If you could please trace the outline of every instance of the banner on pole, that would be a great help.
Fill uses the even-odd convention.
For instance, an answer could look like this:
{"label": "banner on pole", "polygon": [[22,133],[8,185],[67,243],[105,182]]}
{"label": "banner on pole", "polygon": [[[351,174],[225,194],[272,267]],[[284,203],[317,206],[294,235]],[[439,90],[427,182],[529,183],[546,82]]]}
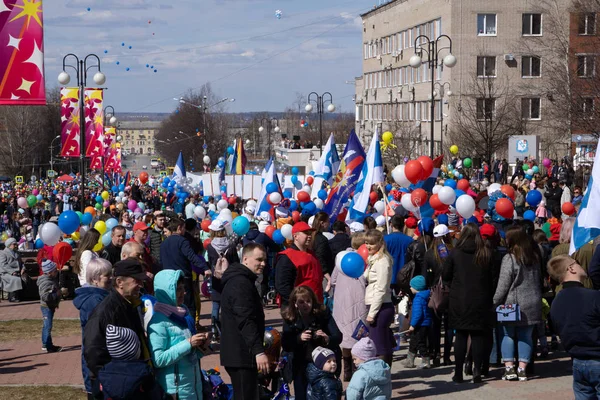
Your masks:
{"label": "banner on pole", "polygon": [[86,141],[86,157],[99,157],[103,155],[104,145],[104,129],[103,90],[94,88],[86,88],[84,94],[85,129]]}
{"label": "banner on pole", "polygon": [[79,157],[80,153],[80,125],[79,88],[61,88],[60,94],[61,96],[61,141],[62,145],[61,152],[61,157]]}

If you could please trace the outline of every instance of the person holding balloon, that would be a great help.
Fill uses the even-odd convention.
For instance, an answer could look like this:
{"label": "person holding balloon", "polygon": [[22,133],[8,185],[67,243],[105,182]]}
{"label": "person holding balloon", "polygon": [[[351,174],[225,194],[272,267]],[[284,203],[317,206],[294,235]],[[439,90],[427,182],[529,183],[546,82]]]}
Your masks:
{"label": "person holding balloon", "polygon": [[86,285],[86,272],[87,266],[92,259],[100,257],[96,251],[101,249],[102,245],[98,246],[101,235],[101,233],[94,228],[90,228],[81,238],[77,252],[75,256],[75,264],[73,270],[74,273],[78,275],[79,281],[81,286]]}

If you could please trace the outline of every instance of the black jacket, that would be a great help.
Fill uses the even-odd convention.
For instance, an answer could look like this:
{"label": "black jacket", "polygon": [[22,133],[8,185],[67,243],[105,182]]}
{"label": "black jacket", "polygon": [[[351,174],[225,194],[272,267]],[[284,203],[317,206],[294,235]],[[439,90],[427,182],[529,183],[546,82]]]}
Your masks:
{"label": "black jacket", "polygon": [[342,251],[344,251],[351,247],[351,238],[345,233],[337,233],[333,238],[329,240],[329,245],[332,255],[335,264],[335,259],[337,255]]}
{"label": "black jacket", "polygon": [[545,194],[547,206],[547,207],[552,213],[552,208],[556,206],[560,206],[561,198],[562,194],[562,190],[558,185],[555,189],[551,186],[546,190]]}
{"label": "black jacket", "polygon": [[204,252],[204,250],[203,243],[195,237],[190,233],[189,232],[185,232],[183,236],[184,238],[188,240],[191,247],[195,254],[202,256]]}
{"label": "black jacket", "polygon": [[426,248],[424,244],[419,240],[415,240],[410,243],[407,249],[407,253],[405,259],[405,264],[413,260],[415,261],[415,275],[422,274],[420,275],[426,276],[426,272],[427,268],[425,260]]}
{"label": "black jacket", "polygon": [[160,248],[161,257],[163,261],[162,265],[163,269],[182,270],[186,278],[192,278],[192,263],[203,272],[207,270],[208,266],[204,258],[195,253],[189,241],[184,236],[174,234],[165,239]]}
{"label": "black jacket", "polygon": [[117,247],[111,242],[108,246],[107,245],[102,253],[102,258],[103,258],[109,261],[113,265],[117,262],[121,260],[121,253],[122,247]]}
{"label": "black jacket", "polygon": [[475,261],[475,244],[468,243],[464,248],[454,248],[445,260],[443,270],[443,281],[450,283],[449,304],[449,320],[451,328],[459,330],[484,330],[493,327],[495,316],[493,305],[493,298],[494,294],[493,281],[492,261],[484,265],[477,265]]}
{"label": "black jacket", "polygon": [[115,290],[111,290],[109,294],[94,310],[88,320],[84,331],[83,338],[84,357],[93,377],[97,376],[100,369],[111,361],[106,345],[106,328],[108,324],[121,327],[126,327],[135,331],[140,339],[146,341],[142,323],[141,311],[139,307],[135,307]]}
{"label": "black jacket", "polygon": [[550,314],[555,330],[559,335],[565,349],[572,358],[600,360],[600,292],[585,288],[580,282],[567,282],[563,284],[563,288],[556,296],[552,304]]}
{"label": "black jacket", "polygon": [[156,261],[156,262],[161,263],[161,245],[165,239],[163,232],[155,229],[157,228],[152,228],[149,233],[148,247],[152,256]]}
{"label": "black jacket", "polygon": [[317,369],[315,365],[312,363],[307,366],[306,374],[308,381],[307,400],[337,400],[341,399],[342,391],[343,391],[342,382],[332,373]]}
{"label": "black jacket", "polygon": [[[207,250],[208,262],[209,265],[213,274],[211,277],[211,301],[220,301],[223,287],[222,279],[219,279],[214,276],[214,268],[219,258],[219,254],[212,244],[209,244],[206,249]],[[228,261],[230,266],[235,263],[239,263],[240,261],[237,251],[237,246],[235,242],[231,241],[230,245],[227,249],[225,253],[225,257]]]}
{"label": "black jacket", "polygon": [[265,327],[265,318],[261,299],[256,288],[255,283],[257,276],[245,266],[239,263],[233,263],[225,272],[222,279],[223,289],[221,296],[221,320],[222,328],[220,361],[224,367],[245,368],[256,368],[255,356],[264,352],[263,342]]}
{"label": "black jacket", "polygon": [[331,274],[333,271],[335,265],[335,261],[333,257],[332,252],[330,248],[329,241],[321,232],[317,232],[314,237],[313,250],[315,256],[321,265],[323,270],[323,274]]}

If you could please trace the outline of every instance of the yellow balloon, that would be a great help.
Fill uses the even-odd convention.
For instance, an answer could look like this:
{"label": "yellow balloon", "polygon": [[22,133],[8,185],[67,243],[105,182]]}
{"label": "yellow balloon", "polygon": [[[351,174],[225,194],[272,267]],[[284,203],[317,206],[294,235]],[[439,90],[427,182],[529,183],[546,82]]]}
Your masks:
{"label": "yellow balloon", "polygon": [[382,138],[383,142],[389,145],[393,140],[393,134],[389,131],[387,131],[383,133]]}
{"label": "yellow balloon", "polygon": [[99,242],[93,247],[93,251],[96,252],[100,251],[103,247],[103,244],[100,242]]}
{"label": "yellow balloon", "polygon": [[110,195],[109,195],[108,191],[103,191],[101,194],[101,196],[105,201],[108,200]]}
{"label": "yellow balloon", "polygon": [[0,238],[3,241],[5,241],[9,238],[7,233],[5,232],[3,232]]}
{"label": "yellow balloon", "polygon": [[459,150],[458,146],[456,145],[452,145],[450,148],[450,152],[453,154],[457,154]]}
{"label": "yellow balloon", "polygon": [[107,228],[105,222],[103,221],[97,221],[94,226],[95,229],[100,232],[101,235],[105,233]]}
{"label": "yellow balloon", "polygon": [[71,238],[75,241],[79,241],[80,239],[80,234],[79,232],[75,232],[71,234]]}

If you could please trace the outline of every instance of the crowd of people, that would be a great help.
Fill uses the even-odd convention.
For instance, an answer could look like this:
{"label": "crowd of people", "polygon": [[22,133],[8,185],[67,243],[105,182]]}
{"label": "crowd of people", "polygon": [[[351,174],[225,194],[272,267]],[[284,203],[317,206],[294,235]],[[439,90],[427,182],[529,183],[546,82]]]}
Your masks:
{"label": "crowd of people", "polygon": [[[387,399],[392,397],[391,370],[395,353],[408,341],[408,353],[401,367],[427,369],[445,365],[454,366],[453,382],[463,383],[469,375],[476,384],[489,375],[492,368],[503,368],[502,380],[527,381],[536,357],[546,357],[558,348],[558,339],[573,358],[574,390],[577,399],[597,396],[600,377],[595,373],[598,354],[597,334],[600,330],[596,298],[600,284],[600,254],[590,242],[569,257],[568,252],[576,217],[564,214],[564,203],[580,206],[582,192],[558,172],[559,180],[540,178],[535,186],[547,200],[532,208],[525,200],[531,187],[519,175],[514,186],[515,217],[497,221],[478,203],[486,192],[486,182],[472,182],[471,190],[478,201],[473,218],[462,218],[452,206],[427,218],[398,206],[389,214],[377,213],[375,204],[400,188],[391,181],[386,189],[374,186],[371,205],[364,221],[331,220],[327,212],[301,213],[278,205],[270,212],[257,212],[256,200],[191,196],[171,202],[153,188],[137,181],[123,193],[138,202],[135,210],[128,209],[125,199],[114,192],[99,209],[92,207],[102,190],[90,191],[84,211],[94,217],[71,235],[62,235],[59,241],[73,245],[73,260],[63,263],[40,235],[43,225],[59,223],[62,212],[80,209],[78,201],[72,201],[66,190],[39,186],[36,204],[23,209],[16,201],[33,187],[4,187],[2,231],[5,249],[0,252],[0,270],[3,286],[12,301],[18,301],[24,284],[38,284],[43,322],[42,350],[49,353],[63,350],[52,342],[52,318],[62,299],[71,299],[80,313],[82,333],[82,375],[89,398],[140,399],[201,399],[215,391],[214,381],[201,367],[201,358],[219,346],[221,364],[230,376],[234,399],[257,399],[269,389],[260,383],[280,377],[292,384],[295,399]],[[39,277],[28,277],[18,251],[29,243],[38,248]],[[281,308],[281,333],[265,326],[265,307],[274,301]],[[204,327],[200,316],[201,296],[211,297],[211,322]],[[348,271],[348,254],[357,253],[365,263],[357,277]],[[274,240],[273,230],[290,224],[292,232],[282,240]],[[239,217],[249,220],[244,234],[232,228]],[[98,231],[98,221],[112,227],[105,232]],[[522,216],[534,210],[535,220]]]}

